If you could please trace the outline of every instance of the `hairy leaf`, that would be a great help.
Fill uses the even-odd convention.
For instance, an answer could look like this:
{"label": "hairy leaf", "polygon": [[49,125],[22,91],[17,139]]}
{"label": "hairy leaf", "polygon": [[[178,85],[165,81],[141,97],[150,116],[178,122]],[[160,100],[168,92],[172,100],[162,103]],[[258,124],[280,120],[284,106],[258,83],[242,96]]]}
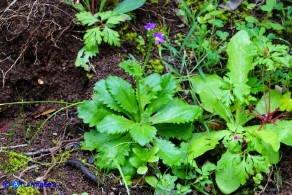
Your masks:
{"label": "hairy leaf", "polygon": [[129,130],[134,123],[134,122],[123,117],[118,115],[108,115],[98,124],[97,129],[98,130],[102,133],[115,134],[122,133]]}
{"label": "hairy leaf", "polygon": [[130,84],[126,81],[121,78],[115,76],[111,76],[106,79],[106,85],[111,95],[120,106],[125,110],[131,113],[136,113],[138,112],[138,108],[134,90]]}
{"label": "hairy leaf", "polygon": [[198,118],[202,115],[202,111],[200,107],[196,106],[189,105],[178,99],[173,99],[175,100],[170,101],[153,116],[150,117],[149,122],[153,124],[170,123],[184,123],[193,121],[193,120]]}

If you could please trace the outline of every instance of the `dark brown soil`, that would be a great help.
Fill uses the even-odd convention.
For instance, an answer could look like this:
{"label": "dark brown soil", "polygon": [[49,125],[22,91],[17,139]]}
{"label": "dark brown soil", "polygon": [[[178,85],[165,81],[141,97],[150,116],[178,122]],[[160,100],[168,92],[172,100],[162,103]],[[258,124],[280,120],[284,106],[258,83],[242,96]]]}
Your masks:
{"label": "dark brown soil", "polygon": [[[91,61],[95,68],[96,73],[92,72],[88,75],[83,69],[74,67],[74,62],[78,51],[82,46],[82,37],[85,29],[75,24],[74,10],[64,3],[57,0],[20,0],[16,1],[10,0],[0,0],[0,103],[31,101],[53,101],[76,102],[89,99],[95,82],[110,75],[117,75],[129,80],[130,79],[118,66],[123,54],[129,54],[135,52],[135,45],[124,41],[121,48],[103,46],[99,55]],[[44,112],[64,107],[64,104],[40,104],[27,104],[21,105],[17,104],[0,107],[0,145],[14,151],[21,152],[28,152],[51,148],[62,142],[62,146],[67,145],[61,141],[81,139],[83,134],[87,129],[77,117],[76,108],[72,107],[58,113],[52,118],[40,129],[39,128],[48,116]],[[58,188],[48,188],[41,193],[46,194],[70,195],[74,193],[88,192],[90,194],[127,194],[122,184],[119,173],[106,173],[102,171],[98,172],[99,184],[94,183],[88,179],[78,170],[66,165],[64,160],[58,159],[57,163],[52,169],[44,164],[54,162],[56,155],[43,154],[35,159],[38,163],[38,169],[34,168],[12,174],[4,174],[4,170],[0,170],[0,185],[4,181],[22,180],[31,182],[47,173],[47,180],[58,182]],[[158,6],[148,4],[141,9],[134,12],[136,19],[128,24],[135,26],[135,30],[143,34],[143,25],[149,21],[166,23],[174,35],[179,29],[175,27],[182,22],[174,16],[175,2],[166,5],[162,3]],[[291,148],[287,148],[283,156],[283,161],[280,168],[282,171],[283,185],[280,189],[283,194],[290,194],[292,190],[292,183]],[[136,185],[130,189],[132,194],[151,194],[152,190],[147,186]],[[83,152],[79,149],[70,152],[70,158],[76,159],[80,157],[87,160],[91,154]],[[6,154],[0,153],[0,163],[9,165]],[[13,192],[5,190],[0,186],[0,190],[0,194],[13,194]],[[60,150],[66,158],[66,150]],[[31,146],[26,145],[33,139]],[[93,168],[89,169],[94,172]]]}

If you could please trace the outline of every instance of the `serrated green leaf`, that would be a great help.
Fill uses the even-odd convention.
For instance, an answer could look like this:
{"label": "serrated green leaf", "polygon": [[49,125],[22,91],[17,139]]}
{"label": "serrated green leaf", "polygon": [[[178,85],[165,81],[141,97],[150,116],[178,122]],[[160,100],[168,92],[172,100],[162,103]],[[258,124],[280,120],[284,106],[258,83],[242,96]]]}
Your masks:
{"label": "serrated green leaf", "polygon": [[84,101],[77,107],[78,115],[79,118],[83,119],[83,122],[89,124],[90,127],[93,127],[94,125],[96,128],[102,119],[108,115],[112,114],[114,113],[110,110],[106,108],[104,108],[102,104],[98,100],[94,99],[93,100],[85,101]]}
{"label": "serrated green leaf", "polygon": [[123,110],[110,94],[106,87],[106,84],[104,79],[103,79],[99,81],[94,85],[94,89],[96,97],[97,98],[104,104],[111,109],[120,112],[125,112],[125,110]]}
{"label": "serrated green leaf", "polygon": [[101,150],[105,143],[107,143],[112,140],[120,137],[120,135],[110,135],[105,133],[101,133],[96,130],[92,130],[89,132],[85,132],[84,136],[84,140],[81,145],[83,150],[88,150],[92,151],[93,150],[101,151]]}
{"label": "serrated green leaf", "polygon": [[106,79],[106,84],[107,88],[111,95],[118,104],[125,110],[131,113],[135,113],[134,114],[138,112],[138,108],[134,90],[130,84],[126,81],[121,78],[115,76],[111,76]]}
{"label": "serrated green leaf", "polygon": [[216,75],[206,75],[205,79],[201,76],[195,76],[190,79],[191,82],[195,93],[199,94],[202,105],[204,109],[223,118],[229,124],[232,120],[232,114],[229,106],[223,104],[222,100],[223,96],[223,90],[221,89],[224,85],[223,79]]}
{"label": "serrated green leaf", "polygon": [[99,21],[98,19],[91,14],[91,12],[79,12],[81,13],[77,13],[76,16],[78,20],[79,21],[83,24],[82,25],[92,26],[95,23]]}
{"label": "serrated green leaf", "polygon": [[[145,106],[150,103],[152,99],[156,99],[157,98],[157,94],[161,89],[160,82],[161,84],[161,79],[160,75],[156,74],[152,74],[140,80],[140,87],[141,91],[140,96],[140,100],[142,108],[144,109]],[[137,96],[138,96],[137,92],[136,95]],[[137,98],[138,100],[138,97]]]}
{"label": "serrated green leaf", "polygon": [[104,21],[113,16],[117,15],[118,14],[114,13],[110,10],[109,11],[101,12],[96,13],[95,16],[96,17],[100,17],[102,22],[103,21]]}
{"label": "serrated green leaf", "polygon": [[96,46],[95,48],[91,48],[91,50],[87,50],[84,46],[81,50],[80,49],[77,55],[77,57],[75,61],[75,65],[76,67],[80,67],[84,68],[84,70],[88,71],[89,69],[89,65],[88,67],[89,60],[90,58],[95,56],[99,51],[98,52],[98,47]]}
{"label": "serrated green leaf", "polygon": [[134,10],[137,9],[145,4],[146,0],[134,0],[136,1],[130,0],[125,0],[123,1],[114,8],[113,12],[118,13],[126,13]]}
{"label": "serrated green leaf", "polygon": [[151,113],[155,113],[156,112],[168,102],[171,100],[176,91],[177,87],[177,83],[173,75],[169,74],[163,74],[165,75],[161,76],[161,89],[157,94],[157,98],[152,100],[150,104],[147,107],[148,111],[149,109]]}
{"label": "serrated green leaf", "polygon": [[156,128],[147,124],[141,124],[135,123],[137,124],[132,125],[130,129],[130,134],[134,141],[138,142],[141,146],[145,146],[143,145],[147,144],[152,141],[156,134]]}
{"label": "serrated green leaf", "polygon": [[192,122],[191,123],[177,124],[159,124],[155,126],[157,128],[158,132],[159,135],[164,137],[168,139],[170,138],[174,138],[180,140],[187,140],[191,138],[193,133],[194,126]]}
{"label": "serrated green leaf", "polygon": [[281,99],[279,101],[280,111],[285,111],[289,112],[292,111],[292,105],[291,92],[287,92],[287,93],[283,95]]}
{"label": "serrated green leaf", "polygon": [[111,45],[118,46],[119,48],[120,44],[120,40],[119,36],[120,37],[118,32],[111,29],[106,26],[105,26],[102,32],[102,34],[104,42],[105,42]]}
{"label": "serrated green leaf", "polygon": [[114,25],[118,24],[127,20],[130,20],[131,19],[129,15],[125,14],[118,14],[120,15],[115,15],[109,18],[108,19],[106,23],[108,25]]}
{"label": "serrated green leaf", "polygon": [[169,141],[160,139],[156,139],[157,146],[159,147],[158,155],[166,165],[173,166],[179,166],[182,162],[181,151],[177,148],[176,148],[174,144]]}
{"label": "serrated green leaf", "polygon": [[99,27],[95,27],[95,28],[88,29],[85,34],[83,39],[84,39],[85,44],[85,48],[89,51],[93,50],[95,48],[101,43],[102,39],[102,37],[100,37],[104,34],[100,31]]}
{"label": "serrated green leaf", "polygon": [[116,163],[117,163],[121,166],[125,165],[126,158],[129,154],[130,150],[130,138],[125,136],[119,138],[113,139],[104,144],[101,151],[98,155],[95,165],[101,168],[112,169],[117,169],[117,167]]}
{"label": "serrated green leaf", "polygon": [[128,61],[124,61],[119,64],[119,66],[125,70],[125,72],[126,72],[130,75],[136,77],[141,77],[142,75],[140,64],[136,61],[132,60],[126,60]]}
{"label": "serrated green leaf", "polygon": [[99,131],[102,133],[115,134],[122,133],[128,131],[134,123],[134,122],[123,117],[118,115],[108,115],[98,124],[97,129]]}
{"label": "serrated green leaf", "polygon": [[172,123],[178,123],[176,124],[190,122],[198,118],[202,115],[202,111],[200,107],[191,105],[189,105],[178,99],[174,99],[166,104],[166,105],[159,110],[155,115],[150,117],[149,121],[151,124]]}

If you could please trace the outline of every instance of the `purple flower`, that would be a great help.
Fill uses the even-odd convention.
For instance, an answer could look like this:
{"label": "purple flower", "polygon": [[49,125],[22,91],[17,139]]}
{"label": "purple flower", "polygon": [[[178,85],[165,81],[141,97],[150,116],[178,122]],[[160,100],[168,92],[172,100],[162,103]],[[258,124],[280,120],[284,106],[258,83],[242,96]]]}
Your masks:
{"label": "purple flower", "polygon": [[144,27],[147,31],[152,30],[156,27],[156,24],[154,23],[149,23],[151,22],[147,23]]}
{"label": "purple flower", "polygon": [[234,140],[238,140],[239,138],[239,136],[234,136]]}
{"label": "purple flower", "polygon": [[156,45],[160,43],[163,43],[165,41],[164,36],[161,32],[157,32],[159,33],[154,33],[153,35],[155,39],[155,43]]}

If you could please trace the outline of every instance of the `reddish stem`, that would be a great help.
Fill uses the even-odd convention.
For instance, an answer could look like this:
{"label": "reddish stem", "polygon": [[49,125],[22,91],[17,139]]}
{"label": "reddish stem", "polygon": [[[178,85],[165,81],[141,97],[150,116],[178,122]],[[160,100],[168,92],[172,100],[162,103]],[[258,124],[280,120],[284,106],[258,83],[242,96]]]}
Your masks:
{"label": "reddish stem", "polygon": [[94,15],[94,11],[95,7],[94,0],[92,0],[91,3],[91,9],[92,15]]}

